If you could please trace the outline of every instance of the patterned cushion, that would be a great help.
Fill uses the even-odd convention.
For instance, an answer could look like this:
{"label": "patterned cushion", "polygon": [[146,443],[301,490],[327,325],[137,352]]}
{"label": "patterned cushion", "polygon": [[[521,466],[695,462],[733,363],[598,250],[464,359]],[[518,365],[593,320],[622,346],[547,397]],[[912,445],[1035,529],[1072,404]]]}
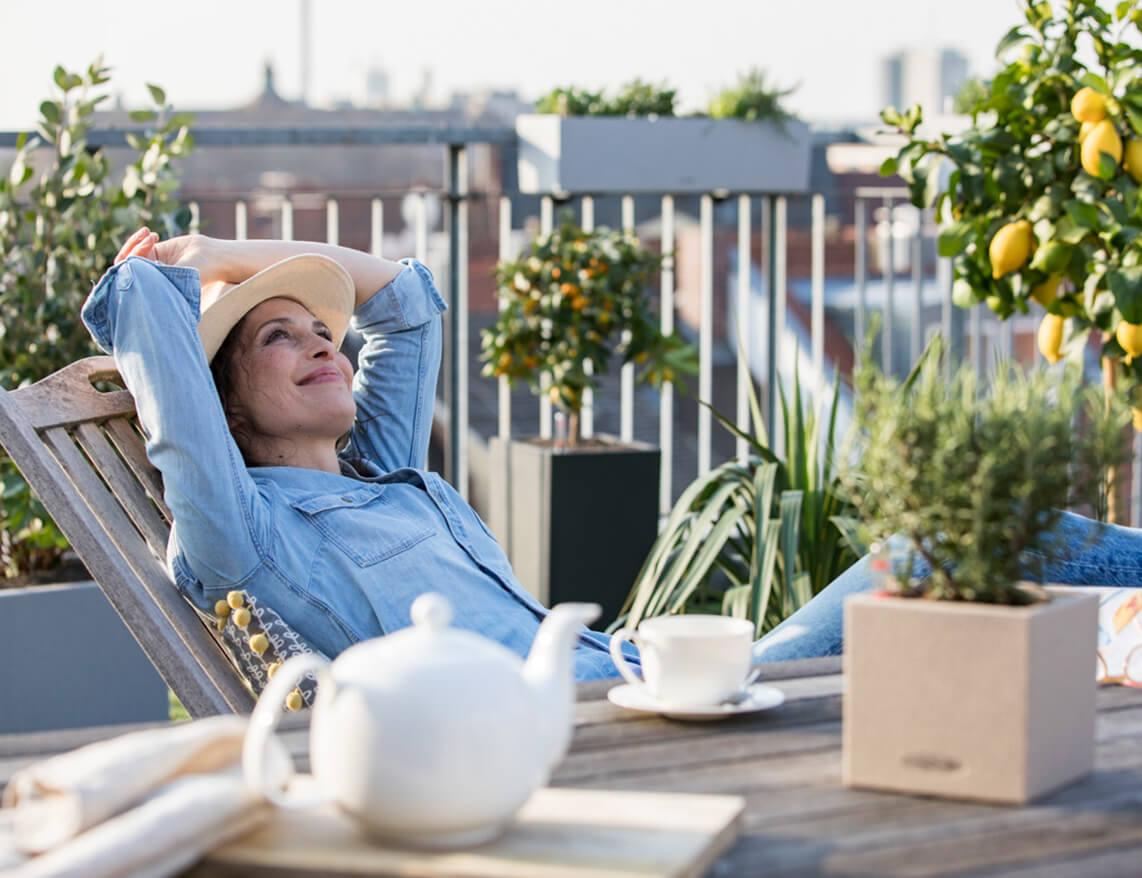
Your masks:
{"label": "patterned cushion", "polygon": [[[244,591],[230,591],[225,600],[218,601],[213,615],[198,610],[199,615],[214,633],[246,685],[255,696],[260,694],[279,666],[289,658],[301,654],[322,654],[312,647],[268,605]],[[316,679],[308,673],[286,700],[287,709],[296,710],[312,706],[316,692]]]}

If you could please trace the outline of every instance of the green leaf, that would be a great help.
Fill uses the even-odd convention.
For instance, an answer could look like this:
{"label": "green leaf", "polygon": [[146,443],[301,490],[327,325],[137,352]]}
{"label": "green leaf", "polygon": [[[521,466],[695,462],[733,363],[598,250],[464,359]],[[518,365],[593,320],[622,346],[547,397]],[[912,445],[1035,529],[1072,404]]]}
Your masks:
{"label": "green leaf", "polygon": [[70,88],[70,81],[67,71],[61,66],[57,65],[53,71],[53,80],[58,87],[66,93]]}
{"label": "green leaf", "polygon": [[162,88],[155,84],[147,83],[146,86],[152,99],[156,105],[164,105],[166,102],[166,96],[165,92]]}
{"label": "green leaf", "polygon": [[154,121],[157,117],[157,115],[154,111],[148,110],[134,110],[129,113],[130,120],[137,123],[145,123]]}
{"label": "green leaf", "polygon": [[956,256],[963,252],[970,241],[973,230],[971,224],[964,222],[954,222],[941,230],[938,239],[938,250],[939,256],[947,258]]}
{"label": "green leaf", "polygon": [[52,124],[58,124],[60,120],[60,107],[57,102],[48,100],[41,103],[39,109],[43,119]]}
{"label": "green leaf", "polygon": [[1097,208],[1091,204],[1074,200],[1070,200],[1063,206],[1067,214],[1076,225],[1096,232],[1101,227],[1100,215]]}
{"label": "green leaf", "polygon": [[1014,26],[1000,39],[995,52],[997,58],[1001,57],[1010,49],[1030,39],[1030,35],[1025,31],[1022,26]]}
{"label": "green leaf", "polygon": [[883,161],[879,169],[880,176],[892,176],[897,173],[898,165],[896,157],[890,156]]}
{"label": "green leaf", "polygon": [[1110,290],[1114,297],[1114,303],[1121,313],[1124,319],[1131,323],[1142,324],[1142,266],[1132,266],[1127,268],[1121,268],[1110,272],[1108,276],[1108,282]]}

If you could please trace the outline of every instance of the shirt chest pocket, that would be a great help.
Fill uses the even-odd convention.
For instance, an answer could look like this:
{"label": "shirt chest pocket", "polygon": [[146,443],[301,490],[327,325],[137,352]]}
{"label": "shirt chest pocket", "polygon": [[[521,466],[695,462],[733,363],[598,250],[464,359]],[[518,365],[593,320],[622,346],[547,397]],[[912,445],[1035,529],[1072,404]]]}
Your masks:
{"label": "shirt chest pocket", "polygon": [[321,495],[291,501],[291,505],[331,544],[360,566],[370,566],[404,552],[433,535],[434,529],[432,525],[387,500],[383,491],[368,488],[349,491],[342,494]]}

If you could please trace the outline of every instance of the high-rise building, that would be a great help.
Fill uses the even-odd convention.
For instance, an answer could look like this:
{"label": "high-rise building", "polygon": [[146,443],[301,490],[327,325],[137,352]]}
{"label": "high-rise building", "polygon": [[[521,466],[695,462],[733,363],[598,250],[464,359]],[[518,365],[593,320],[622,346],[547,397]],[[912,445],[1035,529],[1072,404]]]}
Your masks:
{"label": "high-rise building", "polygon": [[903,109],[918,103],[930,113],[949,113],[955,96],[968,77],[968,62],[966,57],[956,49],[945,48],[937,50],[904,50],[884,58],[882,72],[883,80],[882,103]]}

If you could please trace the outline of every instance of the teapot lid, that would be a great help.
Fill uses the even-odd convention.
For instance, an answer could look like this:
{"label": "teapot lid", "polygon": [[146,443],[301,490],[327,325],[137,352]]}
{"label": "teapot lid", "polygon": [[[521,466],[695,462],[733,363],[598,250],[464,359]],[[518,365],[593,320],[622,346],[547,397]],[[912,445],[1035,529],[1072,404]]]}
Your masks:
{"label": "teapot lid", "polygon": [[442,594],[430,592],[418,596],[410,608],[411,626],[388,635],[360,642],[346,650],[334,661],[333,676],[340,681],[367,685],[372,680],[389,687],[396,681],[412,675],[423,677],[443,668],[455,680],[455,675],[483,677],[503,669],[518,674],[522,666],[521,658],[501,644],[474,632],[452,627],[453,609],[450,601]]}

